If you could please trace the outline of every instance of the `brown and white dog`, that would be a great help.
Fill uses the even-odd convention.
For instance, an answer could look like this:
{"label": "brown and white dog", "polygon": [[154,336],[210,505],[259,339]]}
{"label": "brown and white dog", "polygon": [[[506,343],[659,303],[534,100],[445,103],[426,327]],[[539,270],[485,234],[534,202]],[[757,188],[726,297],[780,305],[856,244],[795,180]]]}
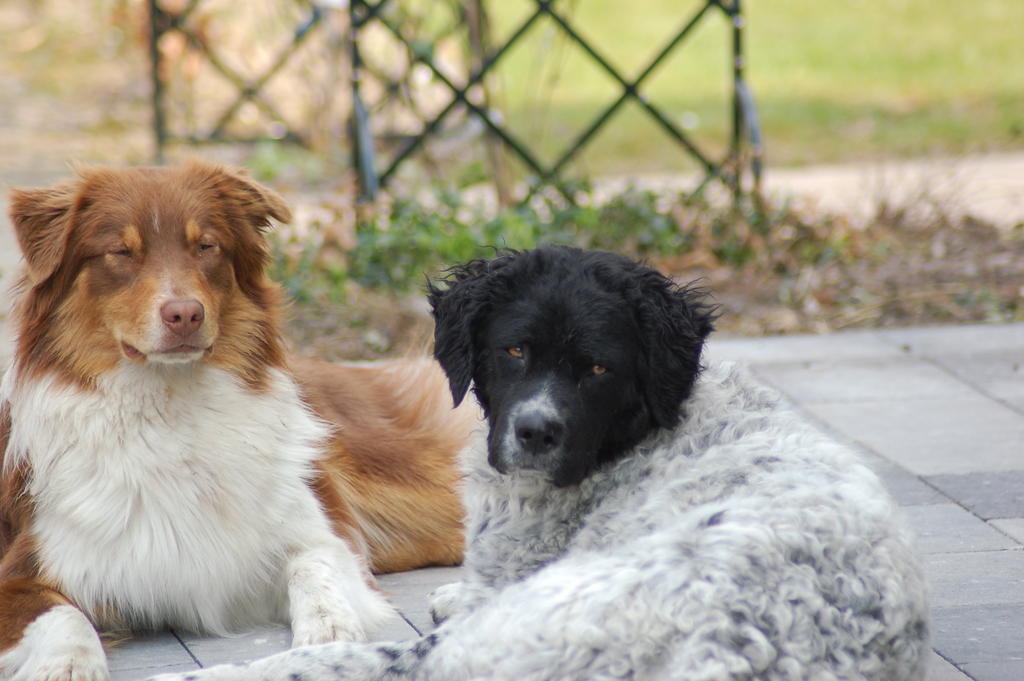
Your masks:
{"label": "brown and white dog", "polygon": [[287,222],[290,212],[280,197],[237,171],[193,161],[177,168],[85,169],[75,181],[50,189],[12,191],[11,216],[27,267],[15,307],[16,353],[0,390],[0,679],[93,681],[108,678],[105,657],[96,631],[172,627],[223,634],[261,621],[290,621],[295,645],[361,637],[393,613],[369,574],[461,561],[461,511],[455,492],[454,457],[477,422],[474,409],[454,411],[443,373],[429,360],[402,360],[364,366],[339,366],[287,356],[278,324],[279,290],[264,274],[269,252],[263,234],[271,218]]}

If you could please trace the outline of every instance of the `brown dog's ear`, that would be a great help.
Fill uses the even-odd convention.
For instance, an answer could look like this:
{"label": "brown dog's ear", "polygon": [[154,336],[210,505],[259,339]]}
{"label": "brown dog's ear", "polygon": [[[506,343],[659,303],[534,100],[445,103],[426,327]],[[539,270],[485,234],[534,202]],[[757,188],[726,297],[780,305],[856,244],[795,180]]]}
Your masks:
{"label": "brown dog's ear", "polygon": [[289,223],[292,218],[291,212],[283,198],[275,192],[253,180],[245,170],[209,164],[194,159],[187,164],[186,171],[210,178],[224,196],[241,208],[258,230],[263,231],[269,227],[269,217],[284,223]]}
{"label": "brown dog's ear", "polygon": [[273,218],[283,223],[289,223],[292,218],[291,211],[282,197],[272,190],[260,184],[252,179],[244,169],[225,169],[221,170],[229,179],[229,183],[236,193],[234,197],[245,210],[256,219],[257,224],[263,228],[269,227],[268,217]]}
{"label": "brown dog's ear", "polygon": [[75,205],[80,183],[73,182],[46,189],[10,190],[10,217],[27,266],[29,282],[34,285],[44,281],[56,271],[64,255],[69,236],[72,210]]}

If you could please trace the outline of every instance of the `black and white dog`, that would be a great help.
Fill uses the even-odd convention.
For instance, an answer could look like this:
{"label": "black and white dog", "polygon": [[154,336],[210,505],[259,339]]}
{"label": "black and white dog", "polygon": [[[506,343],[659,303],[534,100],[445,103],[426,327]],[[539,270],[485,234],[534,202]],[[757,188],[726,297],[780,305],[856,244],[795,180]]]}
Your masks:
{"label": "black and white dog", "polygon": [[450,290],[432,289],[430,298],[436,318],[435,355],[448,375],[454,397],[460,402],[473,379],[476,395],[490,421],[487,461],[502,474],[517,469],[543,471],[558,488],[576,484],[596,468],[622,456],[654,429],[675,427],[680,417],[680,404],[688,397],[697,376],[701,347],[712,326],[711,310],[696,291],[676,287],[659,273],[610,253],[554,247],[488,261],[476,261],[451,269]]}
{"label": "black and white dog", "polygon": [[442,589],[433,606],[443,623],[430,635],[412,643],[334,644],[291,651],[244,667],[216,667],[188,680],[337,681],[342,679],[511,680],[684,679],[688,681],[788,680],[910,681],[923,679],[928,650],[928,617],[923,577],[904,526],[876,477],[846,449],[814,430],[740,370],[725,366],[700,372],[700,353],[714,316],[701,295],[619,255],[548,246],[455,267],[445,284],[429,291],[436,319],[436,356],[447,373],[457,402],[472,386],[488,418],[488,434],[464,453],[467,549],[465,582]]}

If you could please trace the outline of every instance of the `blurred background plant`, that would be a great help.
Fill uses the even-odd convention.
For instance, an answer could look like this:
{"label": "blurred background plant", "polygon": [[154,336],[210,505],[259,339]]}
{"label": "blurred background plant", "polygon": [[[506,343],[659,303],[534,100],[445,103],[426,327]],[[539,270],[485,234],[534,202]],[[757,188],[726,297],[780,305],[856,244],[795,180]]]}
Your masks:
{"label": "blurred background plant", "polygon": [[[627,102],[588,147],[568,165],[560,183],[518,206],[486,189],[497,174],[485,130],[473,117],[455,111],[374,204],[357,204],[350,149],[349,47],[346,2],[322,2],[321,21],[261,90],[265,105],[245,98],[225,126],[224,135],[260,138],[256,144],[171,144],[169,159],[197,154],[247,166],[256,177],[283,192],[296,208],[296,223],[276,233],[273,272],[292,294],[292,334],[298,345],[331,357],[369,357],[405,351],[427,342],[429,327],[419,292],[423,281],[451,262],[486,255],[491,247],[520,248],[551,241],[617,250],[649,260],[684,280],[703,279],[723,304],[726,332],[777,333],[875,325],[1023,318],[1024,244],[1021,226],[999,226],[945,209],[948,197],[927,192],[878,201],[866,215],[837,214],[818,205],[772,197],[733,199],[715,187],[693,196],[697,167],[634,102]],[[817,0],[746,2],[748,80],[755,91],[771,167],[1024,150],[1023,3],[1004,0],[908,0],[823,3]],[[148,2],[142,0],[3,0],[0,11],[0,179],[14,185],[45,183],[65,173],[68,160],[134,165],[153,161]],[[168,31],[159,42],[170,132],[183,139],[198,138],[212,130],[239,90],[226,72],[251,86],[280,56],[314,7],[304,0],[160,0],[168,13],[187,11],[191,35]],[[617,86],[546,18],[532,27],[487,78],[484,90],[469,94],[549,163],[617,93]],[[480,54],[454,26],[465,18],[462,0],[396,0],[387,5],[410,45],[402,46],[382,26],[367,26],[362,45],[368,71],[364,89],[382,154],[392,153],[448,101],[449,93],[414,56],[427,53],[443,73],[462,80]],[[708,19],[644,84],[643,94],[717,159],[729,145],[731,68],[725,14]],[[557,0],[554,6],[624,74],[636,75],[664,39],[702,3],[698,1],[648,0],[625,7],[614,0]],[[536,5],[530,0],[487,1],[487,43],[499,45]],[[516,187],[529,187],[531,172],[511,158],[502,167]],[[649,177],[679,178],[669,189],[652,190]],[[203,49],[214,51],[224,69],[213,68]],[[285,142],[293,130],[303,146]]]}
{"label": "blurred background plant", "polygon": [[[605,196],[588,189],[577,205],[548,194],[531,204],[499,210],[466,201],[463,193],[441,191],[427,198],[384,201],[365,221],[344,220],[351,228],[340,236],[315,221],[308,237],[290,232],[274,235],[276,258],[271,275],[283,283],[295,301],[292,334],[299,346],[329,357],[368,357],[419,350],[429,345],[431,326],[421,293],[426,278],[441,275],[449,263],[493,255],[497,248],[525,248],[549,242],[618,251],[644,260],[684,281],[696,281],[709,288],[725,313],[719,323],[721,332],[751,335],[826,331],[853,327],[1024,320],[1024,225],[1006,230],[968,216],[954,216],[938,205],[926,214],[912,206],[881,205],[866,221],[784,201],[765,202],[749,196],[734,202],[689,194],[629,188]],[[321,206],[327,215],[337,215],[327,200]]]}

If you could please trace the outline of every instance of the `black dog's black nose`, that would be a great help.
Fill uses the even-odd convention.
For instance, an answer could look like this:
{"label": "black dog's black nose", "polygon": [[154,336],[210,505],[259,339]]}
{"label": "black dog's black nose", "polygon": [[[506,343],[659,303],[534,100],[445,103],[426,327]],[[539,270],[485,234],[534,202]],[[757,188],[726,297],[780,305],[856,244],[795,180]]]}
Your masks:
{"label": "black dog's black nose", "polygon": [[565,426],[550,415],[539,411],[533,411],[518,416],[515,422],[515,432],[518,443],[524,451],[534,454],[543,454],[555,449],[561,445]]}

